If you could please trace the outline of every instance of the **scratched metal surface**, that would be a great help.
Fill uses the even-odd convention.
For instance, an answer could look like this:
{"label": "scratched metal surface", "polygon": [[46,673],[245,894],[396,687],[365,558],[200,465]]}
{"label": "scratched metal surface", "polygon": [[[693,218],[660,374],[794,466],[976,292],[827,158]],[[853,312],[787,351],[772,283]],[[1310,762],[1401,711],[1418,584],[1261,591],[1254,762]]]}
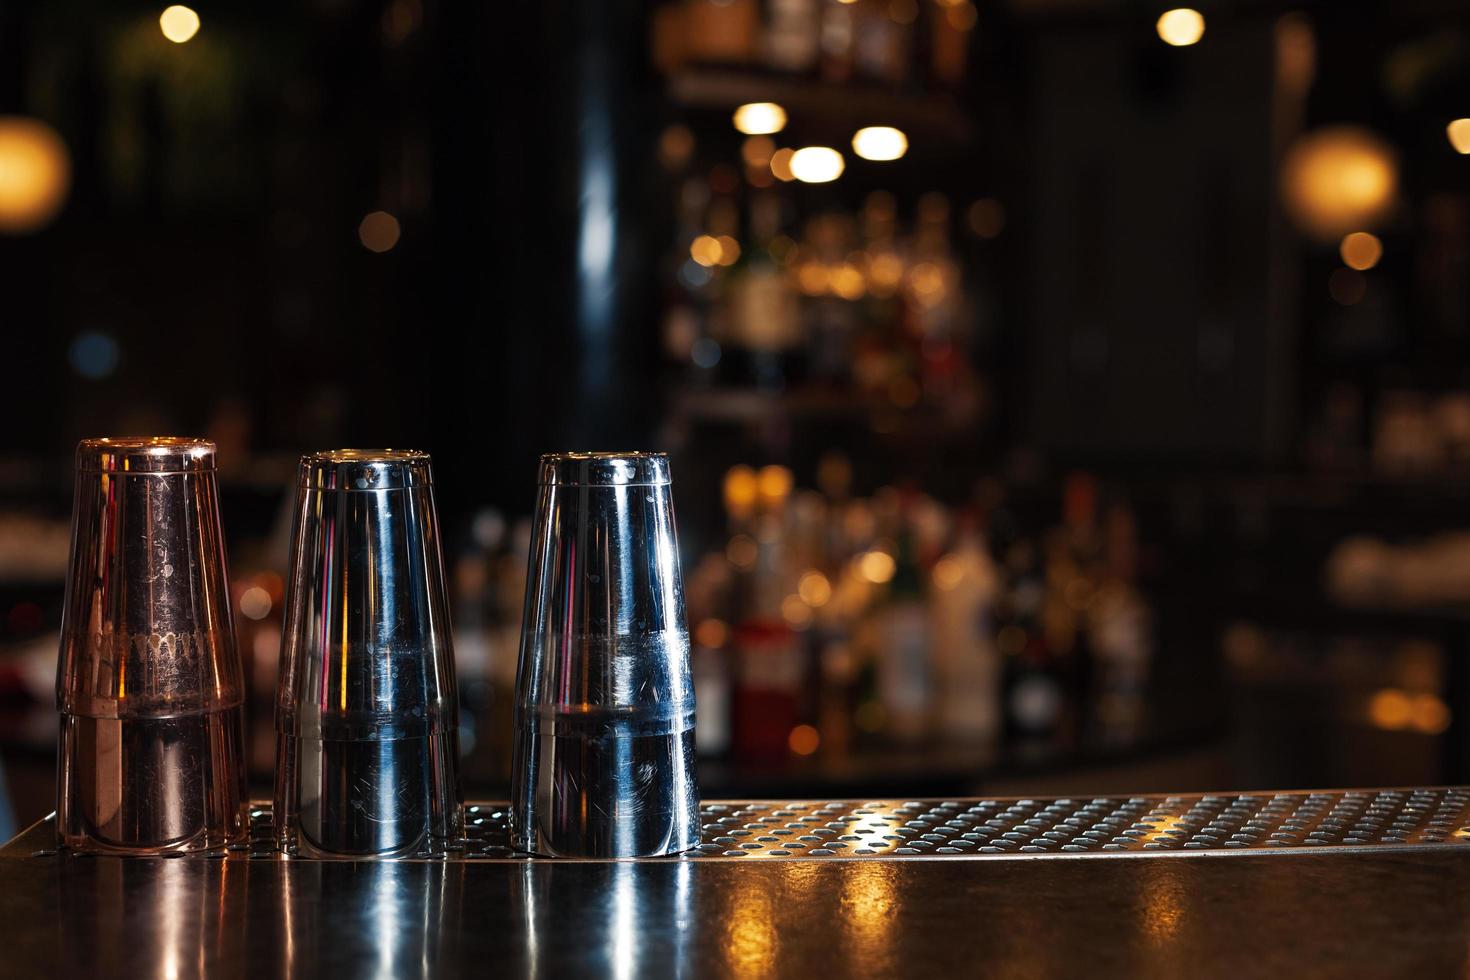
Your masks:
{"label": "scratched metal surface", "polygon": [[[1460,848],[1470,842],[1470,787],[1224,794],[1150,795],[1085,798],[989,798],[911,801],[714,801],[701,805],[702,843],[672,860],[743,860],[971,859],[1002,856],[1073,857],[1305,850]],[[486,802],[466,807],[466,837],[409,858],[437,861],[535,861],[511,849],[506,803]],[[275,843],[268,804],[251,809],[252,838],[223,852],[190,859],[261,860],[283,858]],[[0,857],[56,857],[54,827],[44,820],[0,849]]]}

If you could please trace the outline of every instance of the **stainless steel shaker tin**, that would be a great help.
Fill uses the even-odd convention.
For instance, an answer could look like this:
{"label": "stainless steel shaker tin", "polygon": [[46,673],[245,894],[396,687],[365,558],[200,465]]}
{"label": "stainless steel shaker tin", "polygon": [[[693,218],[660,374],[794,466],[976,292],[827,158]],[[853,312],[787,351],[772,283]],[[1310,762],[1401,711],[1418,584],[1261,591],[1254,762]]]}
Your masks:
{"label": "stainless steel shaker tin", "polygon": [[277,708],[277,762],[275,804],[278,831],[288,850],[317,854],[395,856],[413,853],[462,833],[462,797],[458,773],[457,707],[449,617],[429,455],[399,450],[336,450],[305,456],[300,463]]}
{"label": "stainless steel shaker tin", "polygon": [[247,833],[243,729],[244,682],[233,627],[215,473],[215,446],[204,440],[170,437],[87,439],[78,444],[71,551],[57,675],[57,704],[61,714],[57,825],[62,844],[78,850],[140,854],[212,849],[240,839]]}
{"label": "stainless steel shaker tin", "polygon": [[614,857],[662,855],[688,849],[698,843],[698,798],[694,743],[694,697],[667,456],[657,453],[564,453],[542,457],[516,689],[512,821],[515,846],[537,854]]}

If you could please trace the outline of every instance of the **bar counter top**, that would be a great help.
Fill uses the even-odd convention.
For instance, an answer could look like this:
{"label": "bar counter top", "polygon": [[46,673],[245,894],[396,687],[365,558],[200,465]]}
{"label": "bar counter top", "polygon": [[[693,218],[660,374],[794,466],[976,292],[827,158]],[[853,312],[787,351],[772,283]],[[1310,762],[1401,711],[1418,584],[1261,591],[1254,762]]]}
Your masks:
{"label": "bar counter top", "polygon": [[940,854],[735,860],[716,855],[633,861],[444,858],[387,862],[286,859],[263,853],[171,859],[125,859],[57,854],[44,821],[0,850],[0,974],[32,976],[317,977],[497,975],[568,976],[901,976],[953,974],[993,976],[1463,976],[1470,965],[1470,845],[1327,847],[1146,852]]}

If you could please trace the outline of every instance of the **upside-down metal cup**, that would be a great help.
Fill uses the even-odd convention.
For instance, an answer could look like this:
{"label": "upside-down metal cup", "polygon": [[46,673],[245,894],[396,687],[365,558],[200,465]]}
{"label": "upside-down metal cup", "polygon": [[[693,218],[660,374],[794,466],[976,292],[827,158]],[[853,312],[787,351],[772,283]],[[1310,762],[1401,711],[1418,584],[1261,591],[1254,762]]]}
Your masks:
{"label": "upside-down metal cup", "polygon": [[78,446],[71,549],[58,663],[57,702],[61,714],[57,822],[60,843],[76,850],[136,854],[213,849],[241,839],[248,833],[242,719],[244,687],[230,609],[225,556],[219,518],[214,445],[204,440],[157,437],[83,440]]}
{"label": "upside-down metal cup", "polygon": [[511,830],[517,849],[550,856],[619,857],[663,855],[697,845],[699,797],[695,770],[694,699],[667,455],[657,453],[570,453],[542,456],[516,688]]}
{"label": "upside-down metal cup", "polygon": [[276,822],[281,842],[288,852],[390,857],[416,853],[463,834],[463,822],[458,763],[457,707],[450,620],[428,454],[397,450],[334,450],[306,456],[300,462],[277,704]]}

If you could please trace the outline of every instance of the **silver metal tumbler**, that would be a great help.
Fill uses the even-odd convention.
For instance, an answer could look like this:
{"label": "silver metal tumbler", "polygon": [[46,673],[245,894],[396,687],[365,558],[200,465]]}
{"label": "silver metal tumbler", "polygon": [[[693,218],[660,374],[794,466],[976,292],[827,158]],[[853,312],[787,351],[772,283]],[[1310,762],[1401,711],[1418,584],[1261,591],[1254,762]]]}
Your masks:
{"label": "silver metal tumbler", "polygon": [[568,453],[542,456],[516,689],[511,824],[516,848],[538,854],[595,857],[653,856],[683,851],[698,843],[698,799],[694,736],[695,705],[667,455],[658,453]]}
{"label": "silver metal tumbler", "polygon": [[248,832],[243,744],[243,678],[232,621],[212,443],[194,438],[85,439],[78,447],[71,550],[56,688],[61,717],[57,825],[61,843],[77,850],[139,854],[213,849],[240,839]]}
{"label": "silver metal tumbler", "polygon": [[300,463],[277,708],[276,820],[283,847],[298,853],[391,856],[414,854],[463,832],[462,796],[458,772],[457,702],[447,599],[428,454],[395,450],[336,450],[305,456]]}

